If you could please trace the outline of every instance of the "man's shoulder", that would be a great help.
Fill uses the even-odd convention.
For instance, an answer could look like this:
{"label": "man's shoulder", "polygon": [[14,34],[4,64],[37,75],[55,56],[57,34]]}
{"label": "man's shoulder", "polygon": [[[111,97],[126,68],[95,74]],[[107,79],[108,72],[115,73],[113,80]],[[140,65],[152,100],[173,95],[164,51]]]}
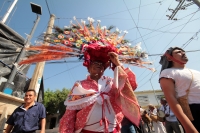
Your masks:
{"label": "man's shoulder", "polygon": [[168,75],[170,74],[174,75],[179,73],[181,69],[171,68],[166,68],[168,69],[164,69],[161,73],[160,75]]}
{"label": "man's shoulder", "polygon": [[21,107],[23,105],[18,106],[13,112],[13,113],[17,112],[21,110]]}
{"label": "man's shoulder", "polygon": [[170,72],[176,70],[173,68],[166,68],[168,69],[164,69],[161,73],[163,73]]}
{"label": "man's shoulder", "polygon": [[39,107],[44,107],[44,105],[43,104],[39,102],[35,102],[35,105]]}

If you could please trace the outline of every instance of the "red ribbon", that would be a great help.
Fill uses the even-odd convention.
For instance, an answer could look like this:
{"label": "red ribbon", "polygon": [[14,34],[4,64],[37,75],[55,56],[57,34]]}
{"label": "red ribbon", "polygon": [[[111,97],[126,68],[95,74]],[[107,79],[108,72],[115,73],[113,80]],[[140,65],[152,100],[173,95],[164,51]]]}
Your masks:
{"label": "red ribbon", "polygon": [[181,62],[173,57],[169,54],[166,52],[164,55],[173,61],[182,65],[186,63]]}
{"label": "red ribbon", "polygon": [[[105,114],[104,101],[105,103],[104,99],[105,101],[104,94],[107,95],[109,94],[105,92],[101,92],[100,95],[101,96],[103,101],[102,102],[102,120],[101,118],[100,123],[101,127],[103,122],[104,122],[104,130],[105,128],[104,133],[109,133],[108,128],[109,124],[109,120],[106,118]],[[107,109],[109,110],[109,108]],[[111,111],[109,111],[109,112],[110,112]]]}

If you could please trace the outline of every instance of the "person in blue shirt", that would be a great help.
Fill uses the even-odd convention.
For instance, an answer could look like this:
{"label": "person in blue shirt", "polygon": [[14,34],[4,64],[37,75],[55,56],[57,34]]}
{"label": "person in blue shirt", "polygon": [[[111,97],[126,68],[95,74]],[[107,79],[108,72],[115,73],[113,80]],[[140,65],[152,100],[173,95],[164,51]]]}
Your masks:
{"label": "person in blue shirt", "polygon": [[181,133],[181,132],[178,121],[175,115],[171,109],[170,108],[165,98],[161,98],[160,101],[160,102],[162,105],[159,110],[163,111],[165,114],[165,126],[167,133],[175,133],[173,132],[177,133]]}
{"label": "person in blue shirt", "polygon": [[6,123],[8,124],[6,129],[6,133],[34,133],[41,127],[40,133],[45,133],[46,117],[46,110],[43,104],[41,103],[35,102],[36,94],[35,90],[31,89],[25,93],[24,101],[25,103],[20,106],[14,110],[14,111],[7,121]]}

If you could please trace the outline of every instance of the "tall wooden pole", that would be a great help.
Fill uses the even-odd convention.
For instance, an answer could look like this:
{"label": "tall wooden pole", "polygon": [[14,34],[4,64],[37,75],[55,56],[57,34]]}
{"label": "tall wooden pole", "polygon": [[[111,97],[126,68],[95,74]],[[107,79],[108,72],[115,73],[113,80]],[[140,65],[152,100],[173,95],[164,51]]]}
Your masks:
{"label": "tall wooden pole", "polygon": [[[37,94],[38,95],[41,82],[43,74],[44,66],[45,66],[45,62],[41,62],[37,63],[35,68],[34,73],[31,80],[29,87],[29,89],[35,89],[35,90]],[[49,36],[52,32],[53,24],[54,26],[55,15],[51,14],[50,18],[46,32],[46,34],[44,38],[44,42],[43,46],[44,45],[48,45],[50,44],[46,42],[48,41],[45,41],[46,40],[48,40]]]}

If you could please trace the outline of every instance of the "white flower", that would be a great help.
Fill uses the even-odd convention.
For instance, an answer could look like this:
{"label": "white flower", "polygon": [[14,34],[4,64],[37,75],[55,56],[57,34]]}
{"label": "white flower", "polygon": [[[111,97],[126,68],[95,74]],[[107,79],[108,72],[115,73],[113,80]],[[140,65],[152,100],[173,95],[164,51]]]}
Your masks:
{"label": "white flower", "polygon": [[70,28],[68,26],[64,26],[65,29]]}
{"label": "white flower", "polygon": [[119,32],[119,30],[120,29],[116,28],[116,31]]}
{"label": "white flower", "polygon": [[71,19],[70,24],[72,24],[72,20]]}
{"label": "white flower", "polygon": [[90,18],[90,21],[93,23],[95,20],[92,18]]}
{"label": "white flower", "polygon": [[103,30],[107,28],[106,26],[102,26],[101,29]]}
{"label": "white flower", "polygon": [[124,33],[127,34],[129,32],[125,30]]}
{"label": "white flower", "polygon": [[142,50],[141,45],[140,47],[141,43],[140,41],[138,44],[136,44],[135,48],[140,51]]}
{"label": "white flower", "polygon": [[127,45],[131,46],[131,43],[127,43]]}
{"label": "white flower", "polygon": [[81,23],[85,24],[85,21],[81,19]]}
{"label": "white flower", "polygon": [[148,58],[148,54],[146,52],[144,55],[144,58]]}
{"label": "white flower", "polygon": [[97,20],[98,23],[102,22],[100,21],[102,20]]}
{"label": "white flower", "polygon": [[88,17],[88,21],[90,21],[90,19],[92,18]]}
{"label": "white flower", "polygon": [[74,15],[73,19],[76,20],[76,17]]}

